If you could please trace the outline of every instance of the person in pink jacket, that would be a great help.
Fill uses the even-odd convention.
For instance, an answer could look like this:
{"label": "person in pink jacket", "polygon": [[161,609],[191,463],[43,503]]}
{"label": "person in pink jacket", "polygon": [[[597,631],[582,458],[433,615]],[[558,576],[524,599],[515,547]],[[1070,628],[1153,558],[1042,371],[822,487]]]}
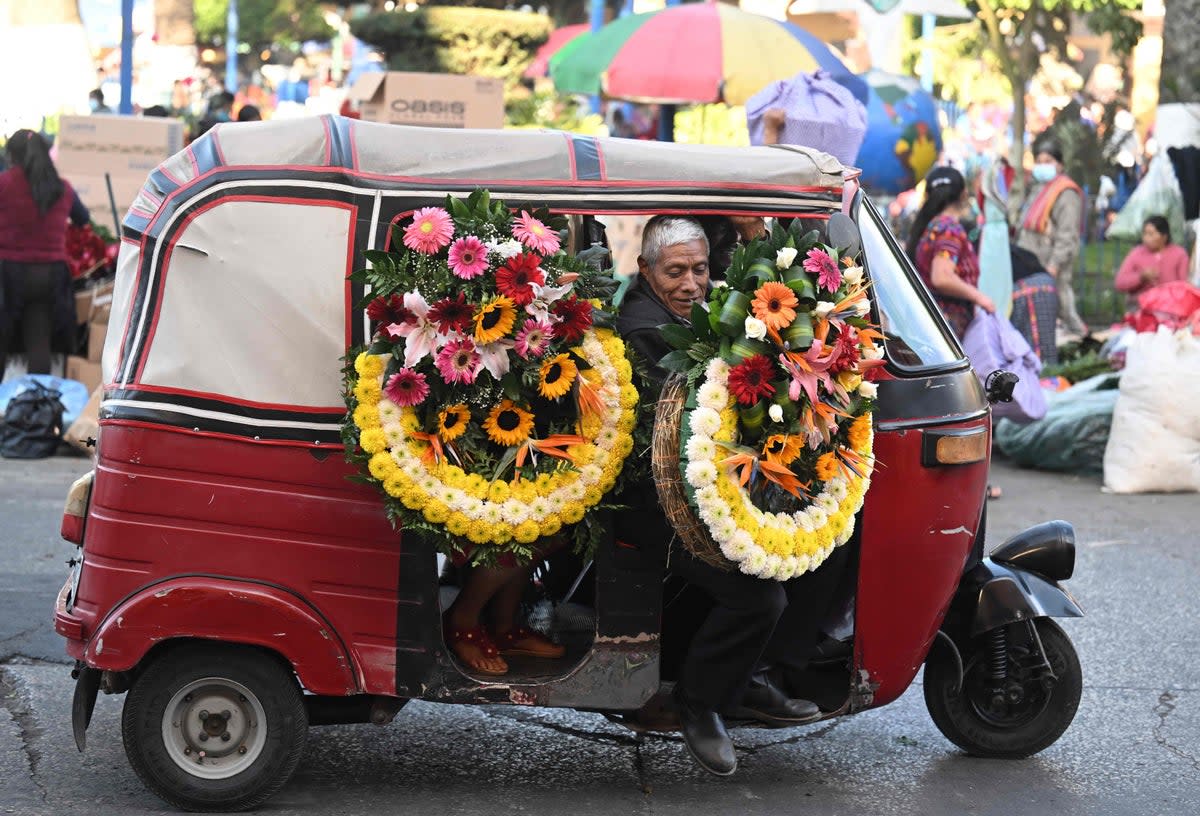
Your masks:
{"label": "person in pink jacket", "polygon": [[1168,220],[1161,216],[1150,216],[1144,223],[1141,243],[1130,250],[1120,267],[1115,279],[1115,289],[1129,294],[1131,303],[1136,303],[1137,296],[1154,286],[1169,282],[1187,280],[1189,260],[1187,251],[1178,245],[1172,244]]}

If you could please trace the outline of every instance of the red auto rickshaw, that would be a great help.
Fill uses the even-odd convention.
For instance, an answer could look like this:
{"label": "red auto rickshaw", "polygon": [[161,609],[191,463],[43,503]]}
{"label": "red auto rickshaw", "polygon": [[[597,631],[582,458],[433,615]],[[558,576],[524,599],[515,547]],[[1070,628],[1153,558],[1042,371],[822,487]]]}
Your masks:
{"label": "red auto rickshaw", "polygon": [[502,679],[470,676],[443,645],[438,560],[432,546],[391,528],[376,492],[351,480],[339,431],[344,411],[340,358],[370,332],[351,273],[402,214],[486,187],[509,202],[532,202],[572,216],[577,247],[592,242],[597,220],[670,212],[804,218],[842,229],[852,220],[886,339],[875,447],[880,465],[855,532],[856,566],[844,591],[854,624],[840,637],[846,655],[814,664],[811,682],[827,719],[885,705],[902,695],[923,665],[925,698],[937,727],[967,753],[995,757],[1026,757],[1052,744],[1070,724],[1081,694],[1081,669],[1069,639],[1051,618],[1083,614],[1060,582],[1073,574],[1074,530],[1064,521],[1034,526],[985,556],[985,493],[991,438],[989,399],[1003,399],[1005,376],[985,390],[885,224],[858,188],[857,174],[828,156],[796,147],[725,148],[602,139],[555,132],[461,131],[393,127],[329,117],[219,126],[153,172],[124,222],[111,326],[103,357],[104,393],[94,467],[69,492],[61,533],[80,548],[56,605],[55,624],[75,662],[74,734],[81,751],[98,691],[126,694],[121,732],[130,763],[149,788],[174,806],[192,810],[252,809],[285,784],[301,757],[309,725],[390,722],[407,701],[566,707],[624,718],[653,700],[676,669],[663,644],[663,555],[605,546],[561,595],[552,623],[568,654],[556,663],[520,664]]}

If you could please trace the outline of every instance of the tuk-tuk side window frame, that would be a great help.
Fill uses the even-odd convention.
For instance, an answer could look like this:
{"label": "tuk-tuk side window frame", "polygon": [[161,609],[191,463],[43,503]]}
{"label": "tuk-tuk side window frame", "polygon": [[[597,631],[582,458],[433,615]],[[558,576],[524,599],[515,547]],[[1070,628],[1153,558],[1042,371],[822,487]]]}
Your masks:
{"label": "tuk-tuk side window frame", "polygon": [[884,277],[879,269],[872,270],[870,253],[866,251],[866,229],[875,229],[908,286],[908,294],[919,302],[929,319],[929,326],[938,334],[932,335],[920,327],[915,327],[926,341],[945,343],[946,359],[922,365],[910,365],[898,361],[891,346],[893,335],[888,331],[884,343],[889,370],[900,376],[919,376],[937,372],[953,371],[969,367],[969,362],[959,342],[909,259],[865,194],[858,192],[851,208],[863,239],[863,266],[873,284],[877,309],[882,317],[888,314],[887,293],[891,290],[873,283]]}

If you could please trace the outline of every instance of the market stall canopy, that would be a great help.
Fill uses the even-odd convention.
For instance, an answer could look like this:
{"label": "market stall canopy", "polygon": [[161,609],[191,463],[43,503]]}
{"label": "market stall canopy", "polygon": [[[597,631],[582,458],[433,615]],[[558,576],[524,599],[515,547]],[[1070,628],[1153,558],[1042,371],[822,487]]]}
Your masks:
{"label": "market stall canopy", "polygon": [[588,33],[590,29],[589,24],[576,24],[558,28],[552,32],[548,40],[537,51],[533,61],[524,73],[524,77],[533,79],[549,76],[549,63],[552,57],[568,44],[577,38]]}
{"label": "market stall canopy", "polygon": [[975,16],[958,0],[888,0],[888,2],[879,2],[875,0],[795,0],[787,7],[787,14],[795,16],[818,13],[852,12],[859,13],[872,11],[878,14],[886,14],[894,11],[904,14],[919,15],[932,14],[938,17],[957,19],[971,19]]}
{"label": "market stall canopy", "polygon": [[561,93],[601,94],[637,102],[675,104],[726,102],[740,105],[771,82],[822,68],[851,86],[857,98],[865,102],[868,93],[831,49],[810,33],[793,24],[750,13],[723,3],[705,2],[670,7],[657,11],[619,18],[598,31],[579,37],[560,50],[550,61],[550,75]]}

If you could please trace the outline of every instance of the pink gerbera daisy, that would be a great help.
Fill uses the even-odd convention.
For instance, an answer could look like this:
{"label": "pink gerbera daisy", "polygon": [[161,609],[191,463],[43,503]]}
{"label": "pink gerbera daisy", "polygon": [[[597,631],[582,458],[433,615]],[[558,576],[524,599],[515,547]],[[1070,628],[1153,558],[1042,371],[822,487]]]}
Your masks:
{"label": "pink gerbera daisy", "polygon": [[540,221],[523,210],[518,217],[512,233],[514,237],[519,240],[526,246],[545,255],[553,254],[560,249],[560,241],[557,234]]}
{"label": "pink gerbera daisy", "polygon": [[472,279],[484,273],[488,268],[487,257],[488,251],[486,246],[478,237],[468,236],[455,241],[450,247],[448,255],[448,263],[451,270],[457,277],[466,280]]}
{"label": "pink gerbera daisy", "polygon": [[473,384],[482,366],[482,360],[472,340],[464,338],[450,341],[441,349],[436,358],[436,365],[444,381],[448,384]]}
{"label": "pink gerbera daisy", "polygon": [[515,349],[519,356],[525,359],[542,356],[548,349],[552,334],[552,327],[549,323],[530,319],[524,322],[516,337]]}
{"label": "pink gerbera daisy", "polygon": [[415,406],[423,402],[429,393],[429,386],[424,375],[409,368],[401,368],[387,380],[383,391],[391,401],[400,406]]}
{"label": "pink gerbera daisy", "polygon": [[433,254],[450,243],[453,235],[453,222],[446,210],[436,207],[418,209],[413,216],[413,223],[404,229],[403,242],[407,248],[425,254]]}
{"label": "pink gerbera daisy", "polygon": [[804,270],[817,276],[819,286],[830,292],[836,292],[841,285],[842,275],[834,258],[824,251],[819,249],[813,249],[808,252],[803,264]]}

